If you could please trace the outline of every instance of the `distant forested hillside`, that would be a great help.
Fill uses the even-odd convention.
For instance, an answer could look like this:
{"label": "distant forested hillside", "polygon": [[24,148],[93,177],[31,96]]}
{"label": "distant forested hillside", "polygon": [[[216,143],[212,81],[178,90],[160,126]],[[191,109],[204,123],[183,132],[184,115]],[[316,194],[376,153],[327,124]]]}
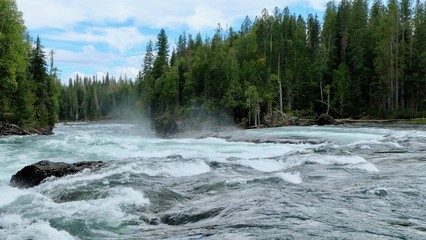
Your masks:
{"label": "distant forested hillside", "polygon": [[59,118],[64,121],[81,121],[105,119],[134,119],[140,110],[136,109],[137,99],[137,91],[135,83],[129,79],[120,77],[118,80],[114,77],[108,74],[100,80],[95,77],[81,77],[77,75],[75,79],[70,79],[68,84],[61,87],[59,100],[60,112]]}

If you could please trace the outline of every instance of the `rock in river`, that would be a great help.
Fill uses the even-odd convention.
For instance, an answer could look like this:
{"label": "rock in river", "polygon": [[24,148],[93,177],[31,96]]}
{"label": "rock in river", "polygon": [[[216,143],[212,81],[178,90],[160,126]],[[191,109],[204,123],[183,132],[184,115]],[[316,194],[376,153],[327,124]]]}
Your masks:
{"label": "rock in river", "polygon": [[17,125],[0,122],[0,136],[17,135],[30,135],[31,133],[22,128],[18,126]]}
{"label": "rock in river", "polygon": [[329,125],[333,125],[337,124],[337,121],[329,115],[323,114],[317,119],[317,124],[320,126]]}
{"label": "rock in river", "polygon": [[40,162],[27,166],[22,169],[12,176],[10,181],[10,185],[14,187],[25,188],[30,188],[38,185],[45,179],[52,176],[56,177],[60,177],[76,173],[88,168],[97,168],[101,167],[105,164],[101,161],[91,162],[82,162],[71,164],[60,162],[40,161]]}

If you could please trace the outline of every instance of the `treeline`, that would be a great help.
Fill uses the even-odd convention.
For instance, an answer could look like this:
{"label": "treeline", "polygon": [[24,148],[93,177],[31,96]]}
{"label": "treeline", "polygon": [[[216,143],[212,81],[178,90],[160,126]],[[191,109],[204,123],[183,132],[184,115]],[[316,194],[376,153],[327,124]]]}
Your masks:
{"label": "treeline", "polygon": [[384,117],[407,117],[424,116],[426,109],[426,6],[424,1],[403,0],[375,1],[360,0],[333,2],[328,3],[322,20],[312,14],[304,18],[291,13],[288,8],[283,9],[275,8],[272,13],[265,10],[253,21],[247,16],[239,29],[217,27],[213,36],[204,38],[199,34],[193,35],[183,32],[176,41],[176,48],[171,50],[166,32],[161,30],[155,42],[148,42],[140,74],[134,82],[125,77],[117,79],[108,75],[100,79],[96,77],[77,77],[69,81],[68,85],[60,86],[51,51],[49,65],[39,38],[34,42],[29,38],[20,13],[14,0],[0,0],[0,121],[19,125],[29,129],[52,127],[57,120],[86,120],[122,117],[132,112],[142,112],[151,119],[159,131],[172,130],[178,121],[191,118],[199,121],[215,119],[218,124],[228,119],[239,124],[254,125],[263,124],[264,118],[279,112],[301,116],[315,116],[321,113],[329,113],[336,117],[361,116]]}
{"label": "treeline", "polygon": [[108,74],[100,79],[97,77],[81,77],[77,75],[75,79],[70,79],[68,85],[62,86],[59,99],[60,111],[60,121],[81,121],[105,119],[132,119],[139,110],[135,109],[137,101],[137,92],[134,82],[126,77],[117,79]]}
{"label": "treeline", "polygon": [[50,65],[48,65],[43,47],[39,38],[34,43],[27,33],[22,16],[18,10],[15,0],[0,0],[0,122],[16,124],[30,131],[36,131],[40,129],[52,129],[57,120],[58,110],[59,107],[57,99],[60,85],[57,75],[57,70],[53,64],[53,53],[50,54]]}
{"label": "treeline", "polygon": [[327,4],[322,25],[317,16],[310,15],[305,19],[290,13],[288,8],[283,9],[275,8],[271,14],[266,9],[252,22],[248,16],[237,31],[232,28],[224,29],[219,24],[212,38],[204,38],[199,34],[194,36],[184,33],[178,38],[175,49],[170,53],[168,40],[164,29],[158,34],[157,41],[148,43],[141,73],[138,83],[141,105],[160,129],[168,122],[200,113],[212,116],[231,115],[237,123],[243,122],[256,125],[262,122],[264,117],[276,111],[312,116],[327,112],[337,117],[359,116],[392,117],[412,117],[426,112],[426,7],[424,2],[405,0],[400,1],[390,0],[385,4],[378,0],[371,4],[366,0],[342,0],[336,5],[334,1]]}

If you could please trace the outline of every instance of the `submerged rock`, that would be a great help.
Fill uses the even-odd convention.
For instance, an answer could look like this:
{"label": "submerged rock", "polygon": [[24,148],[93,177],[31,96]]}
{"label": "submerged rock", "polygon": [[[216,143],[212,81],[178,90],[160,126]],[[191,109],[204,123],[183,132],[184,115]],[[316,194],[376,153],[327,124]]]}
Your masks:
{"label": "submerged rock", "polygon": [[76,173],[88,168],[97,168],[101,167],[105,164],[101,161],[91,162],[82,162],[71,164],[60,162],[40,161],[40,162],[27,166],[22,169],[12,176],[10,183],[11,186],[21,188],[30,188],[38,185],[45,179],[52,176],[56,177],[60,177]]}
{"label": "submerged rock", "polygon": [[337,124],[337,121],[329,115],[325,114],[321,114],[319,118],[317,120],[317,124],[320,126],[329,125],[333,125]]}
{"label": "submerged rock", "polygon": [[161,222],[168,225],[174,226],[183,225],[189,223],[193,223],[218,216],[224,208],[219,207],[219,208],[210,209],[210,210],[193,214],[191,213],[186,212],[174,214],[167,214],[161,217]]}
{"label": "submerged rock", "polygon": [[31,133],[22,128],[18,126],[17,125],[0,122],[0,136],[18,135],[30,135]]}
{"label": "submerged rock", "polygon": [[144,221],[146,224],[155,226],[160,224],[160,219],[156,217],[150,218],[147,216],[144,215],[140,217],[139,220]]}

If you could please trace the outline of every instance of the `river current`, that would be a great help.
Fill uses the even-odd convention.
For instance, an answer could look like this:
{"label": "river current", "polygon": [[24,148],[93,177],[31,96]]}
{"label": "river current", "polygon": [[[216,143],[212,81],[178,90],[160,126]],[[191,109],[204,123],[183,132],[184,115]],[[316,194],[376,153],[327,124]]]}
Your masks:
{"label": "river current", "polygon": [[[61,239],[426,239],[426,127],[410,125],[360,125],[321,127],[291,127],[268,129],[236,130],[161,140],[137,125],[121,123],[86,123],[88,124],[58,125],[54,130],[55,136],[16,136],[0,138],[0,239],[30,239],[34,240]],[[52,178],[31,189],[19,189],[8,186],[11,176],[25,166],[43,160],[70,162],[100,160],[109,163],[104,169],[87,171],[61,178]]]}

